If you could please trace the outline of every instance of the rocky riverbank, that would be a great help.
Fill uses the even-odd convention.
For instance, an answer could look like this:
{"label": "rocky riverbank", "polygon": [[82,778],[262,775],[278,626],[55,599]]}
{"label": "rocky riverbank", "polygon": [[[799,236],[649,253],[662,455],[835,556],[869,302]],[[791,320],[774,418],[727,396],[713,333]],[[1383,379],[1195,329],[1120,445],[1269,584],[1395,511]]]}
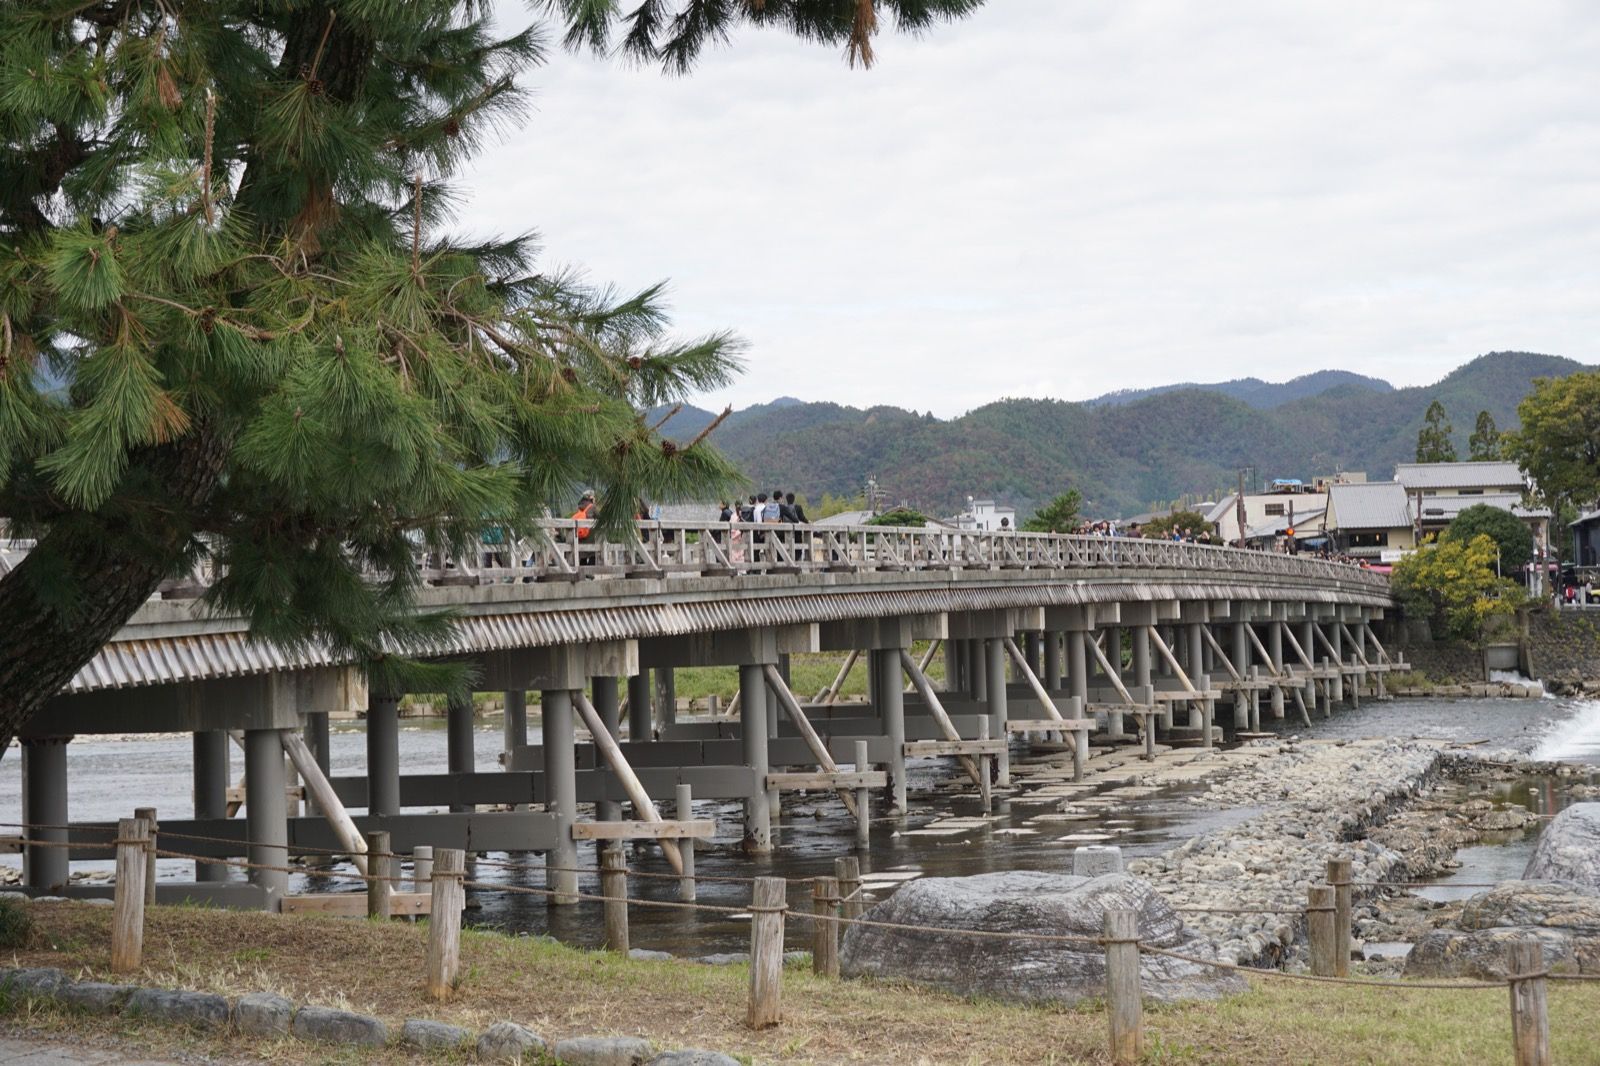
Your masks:
{"label": "rocky riverbank", "polygon": [[[1444,743],[1412,740],[1290,742],[1251,747],[1260,757],[1217,779],[1194,802],[1212,807],[1260,806],[1260,813],[1237,825],[1196,837],[1160,856],[1131,862],[1128,871],[1148,880],[1184,915],[1185,923],[1223,959],[1251,965],[1276,965],[1286,960],[1304,927],[1299,917],[1309,885],[1323,879],[1328,858],[1350,857],[1355,881],[1388,880],[1404,875],[1408,856],[1367,836],[1419,796],[1436,776],[1443,761]],[[1233,913],[1260,909],[1285,913]]]}

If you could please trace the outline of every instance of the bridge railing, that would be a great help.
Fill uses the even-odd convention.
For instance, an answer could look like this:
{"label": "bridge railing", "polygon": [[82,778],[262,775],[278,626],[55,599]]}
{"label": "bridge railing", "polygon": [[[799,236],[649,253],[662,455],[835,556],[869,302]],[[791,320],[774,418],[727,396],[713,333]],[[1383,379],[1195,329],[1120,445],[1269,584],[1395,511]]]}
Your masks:
{"label": "bridge railing", "polygon": [[1351,564],[1308,557],[1164,540],[1022,532],[862,526],[700,522],[638,521],[625,537],[603,538],[590,522],[554,518],[537,523],[535,536],[512,541],[487,534],[481,551],[469,559],[442,559],[435,555],[421,558],[424,579],[434,584],[472,584],[620,577],[653,577],[856,572],[1113,569],[1176,569],[1341,580],[1385,590],[1388,577]]}

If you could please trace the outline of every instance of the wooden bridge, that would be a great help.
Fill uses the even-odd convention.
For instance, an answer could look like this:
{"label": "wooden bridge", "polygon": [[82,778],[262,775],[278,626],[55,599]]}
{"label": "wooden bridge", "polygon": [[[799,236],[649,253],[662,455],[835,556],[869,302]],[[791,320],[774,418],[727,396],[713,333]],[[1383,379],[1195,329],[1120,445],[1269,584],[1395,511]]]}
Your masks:
{"label": "wooden bridge", "polygon": [[[1306,719],[1365,691],[1381,698],[1391,662],[1373,627],[1393,603],[1386,577],[1344,563],[1176,542],[940,529],[645,522],[611,542],[572,521],[547,521],[516,543],[491,536],[473,559],[423,558],[422,608],[452,607],[461,618],[437,659],[471,663],[480,689],[506,693],[502,771],[475,770],[471,704],[453,701],[448,710],[449,773],[405,774],[399,755],[399,692],[369,692],[360,668],[316,647],[291,653],[251,640],[243,619],[207,615],[195,600],[209,576],[198,571],[147,604],[23,733],[25,823],[68,827],[67,742],[79,734],[183,731],[194,734],[194,817],[160,819],[163,832],[189,834],[190,851],[258,862],[249,882],[223,882],[221,867],[197,863],[196,884],[162,884],[161,892],[237,905],[280,907],[288,875],[273,869],[298,848],[360,851],[362,831],[387,830],[398,853],[424,846],[547,853],[553,900],[575,890],[579,842],[649,837],[680,865],[711,824],[692,817],[692,799],[743,801],[746,848],[770,851],[772,812],[783,789],[831,790],[863,821],[875,788],[892,814],[905,812],[907,758],[954,758],[982,794],[1007,785],[1013,744],[1067,743],[1080,772],[1091,743],[1216,743],[1222,725],[1234,736],[1260,732],[1262,715]],[[673,669],[709,665],[739,668],[739,699],[729,718],[678,721]],[[38,831],[40,840],[82,842],[82,848],[34,847],[24,853],[29,890],[62,891],[70,858],[106,858],[105,833],[78,826]],[[328,717],[353,710],[367,717],[366,775],[328,778]],[[788,656],[825,649],[847,653],[840,679],[819,695],[791,691]],[[837,702],[844,671],[864,656],[870,679],[867,703]],[[315,813],[289,816],[286,754]],[[244,748],[243,819],[228,775],[230,742]],[[528,692],[539,693],[539,743],[528,743]],[[945,656],[942,686],[927,677],[933,653]]]}

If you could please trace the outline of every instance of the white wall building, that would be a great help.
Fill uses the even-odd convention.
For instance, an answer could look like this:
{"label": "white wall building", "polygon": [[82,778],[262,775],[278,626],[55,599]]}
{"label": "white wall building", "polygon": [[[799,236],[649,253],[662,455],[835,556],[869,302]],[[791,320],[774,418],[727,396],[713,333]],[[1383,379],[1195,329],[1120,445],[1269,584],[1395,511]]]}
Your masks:
{"label": "white wall building", "polygon": [[954,519],[953,523],[957,529],[987,531],[1018,528],[1015,508],[996,504],[992,499],[978,500],[968,496],[966,510]]}

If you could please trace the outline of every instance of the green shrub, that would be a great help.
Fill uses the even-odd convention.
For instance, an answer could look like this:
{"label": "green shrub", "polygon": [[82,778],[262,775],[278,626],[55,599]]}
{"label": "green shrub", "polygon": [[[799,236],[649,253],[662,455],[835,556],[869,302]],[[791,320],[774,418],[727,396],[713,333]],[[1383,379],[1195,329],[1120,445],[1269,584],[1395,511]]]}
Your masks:
{"label": "green shrub", "polygon": [[29,947],[34,940],[35,932],[33,921],[25,905],[16,898],[0,898],[0,948],[19,949]]}

